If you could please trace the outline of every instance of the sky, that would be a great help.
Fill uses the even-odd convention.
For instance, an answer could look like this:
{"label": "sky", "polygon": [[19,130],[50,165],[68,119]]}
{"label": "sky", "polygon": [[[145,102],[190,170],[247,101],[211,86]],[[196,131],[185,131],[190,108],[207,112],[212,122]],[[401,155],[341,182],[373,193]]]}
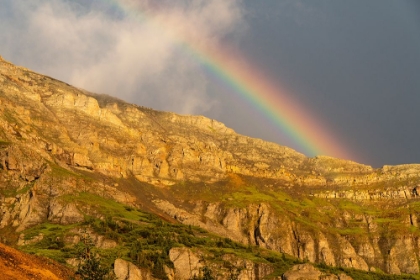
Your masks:
{"label": "sky", "polygon": [[[321,152],[327,156],[341,157],[377,167],[408,163],[420,163],[420,0],[368,0],[341,1],[329,0],[198,0],[194,1],[146,0],[0,0],[0,55],[7,60],[96,93],[105,93],[139,105],[182,114],[204,115],[222,122],[239,133],[288,146],[309,156],[316,155],[301,142],[316,142],[314,137],[305,135],[293,136],[294,125],[305,132],[310,124],[316,124],[327,138],[346,153],[339,153],[328,147]],[[226,77],[235,77],[242,64],[260,84],[278,89],[278,100],[292,100],[298,105],[296,111],[305,115],[308,122],[300,125],[282,111],[285,107],[273,107],[267,110],[258,105],[259,92],[255,91],[255,101],[246,98]],[[275,110],[292,127],[288,130],[269,118]],[[253,84],[239,77],[238,84],[248,88]],[[218,54],[223,54],[213,66]],[[237,67],[227,67],[228,61]]]}

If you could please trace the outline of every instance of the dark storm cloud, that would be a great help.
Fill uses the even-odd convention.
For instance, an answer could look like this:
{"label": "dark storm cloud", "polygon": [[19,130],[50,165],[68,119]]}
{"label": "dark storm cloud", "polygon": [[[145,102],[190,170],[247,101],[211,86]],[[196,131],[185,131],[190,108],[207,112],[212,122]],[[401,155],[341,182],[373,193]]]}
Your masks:
{"label": "dark storm cloud", "polygon": [[[248,36],[243,38],[241,46],[273,80],[277,80],[293,89],[294,96],[314,112],[318,121],[328,125],[340,144],[356,154],[353,159],[377,166],[385,164],[416,163],[420,161],[420,152],[417,141],[420,137],[418,126],[420,118],[420,26],[418,6],[414,1],[284,1],[267,0],[263,3],[251,1],[245,3],[251,11],[246,18],[251,30]],[[243,133],[257,136],[249,125],[244,114],[240,122],[230,117],[227,123]],[[265,127],[264,137],[272,141],[283,142],[282,134],[270,127]],[[265,123],[261,122],[263,128]]]}

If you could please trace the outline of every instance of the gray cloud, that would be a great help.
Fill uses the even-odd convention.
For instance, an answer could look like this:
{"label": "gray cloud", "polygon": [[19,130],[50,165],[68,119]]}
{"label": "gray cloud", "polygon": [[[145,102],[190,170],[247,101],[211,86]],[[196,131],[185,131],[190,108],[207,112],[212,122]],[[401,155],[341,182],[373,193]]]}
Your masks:
{"label": "gray cloud", "polygon": [[[116,16],[102,6],[75,1],[55,0],[50,1],[40,0],[35,1],[5,0],[9,16],[1,18],[0,53],[7,59],[63,80],[74,85],[94,92],[105,93],[140,104],[160,109],[192,114],[202,113],[209,110],[217,104],[207,91],[207,79],[199,64],[185,46],[192,42],[196,46],[215,44],[243,24],[241,2],[236,0],[164,1],[125,1],[124,6],[130,8],[121,16]],[[136,11],[147,11],[142,14]]]}
{"label": "gray cloud", "polygon": [[[419,5],[413,1],[371,0],[367,6],[356,1],[308,0],[194,0],[122,0],[128,9],[124,11],[111,4],[117,0],[0,0],[0,55],[13,62],[94,92],[107,93],[138,104],[162,110],[193,114],[202,114],[219,120],[243,134],[275,142],[302,151],[301,147],[286,132],[271,124],[257,108],[235,94],[234,90],[209,72],[205,73],[195,54],[188,49],[188,43],[193,42],[196,48],[234,44],[253,67],[268,79],[292,89],[294,98],[314,113],[314,119],[325,125],[341,146],[353,151],[351,159],[375,165],[419,162],[418,137],[420,70],[420,36]],[[135,13],[140,9],[144,14]]]}

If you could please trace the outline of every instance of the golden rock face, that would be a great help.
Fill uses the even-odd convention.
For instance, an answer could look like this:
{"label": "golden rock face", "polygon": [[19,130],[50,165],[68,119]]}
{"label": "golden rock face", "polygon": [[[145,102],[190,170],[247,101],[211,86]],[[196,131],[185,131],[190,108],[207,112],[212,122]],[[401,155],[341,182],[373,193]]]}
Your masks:
{"label": "golden rock face", "polygon": [[418,273],[419,245],[418,218],[420,209],[417,200],[420,196],[420,165],[383,166],[380,170],[350,161],[322,156],[308,158],[290,148],[237,134],[222,123],[200,116],[184,116],[129,104],[109,96],[90,93],[0,59],[0,230],[11,229],[15,232],[20,232],[46,221],[62,224],[71,224],[83,221],[82,211],[90,211],[88,206],[69,202],[68,196],[83,192],[90,192],[119,202],[153,211],[169,219],[201,227],[244,244],[255,245],[317,263],[368,270],[378,268],[389,273]]}

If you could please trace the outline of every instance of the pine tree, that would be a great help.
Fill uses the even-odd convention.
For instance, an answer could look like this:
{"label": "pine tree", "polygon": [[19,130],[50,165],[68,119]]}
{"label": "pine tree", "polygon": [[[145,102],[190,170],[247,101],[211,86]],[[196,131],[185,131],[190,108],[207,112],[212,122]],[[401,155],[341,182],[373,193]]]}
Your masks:
{"label": "pine tree", "polygon": [[89,235],[85,232],[80,243],[78,245],[78,258],[79,262],[78,269],[76,272],[80,276],[82,280],[101,280],[106,279],[109,273],[108,269],[102,267],[100,263],[100,259],[99,258],[94,251],[94,244],[92,240]]}

